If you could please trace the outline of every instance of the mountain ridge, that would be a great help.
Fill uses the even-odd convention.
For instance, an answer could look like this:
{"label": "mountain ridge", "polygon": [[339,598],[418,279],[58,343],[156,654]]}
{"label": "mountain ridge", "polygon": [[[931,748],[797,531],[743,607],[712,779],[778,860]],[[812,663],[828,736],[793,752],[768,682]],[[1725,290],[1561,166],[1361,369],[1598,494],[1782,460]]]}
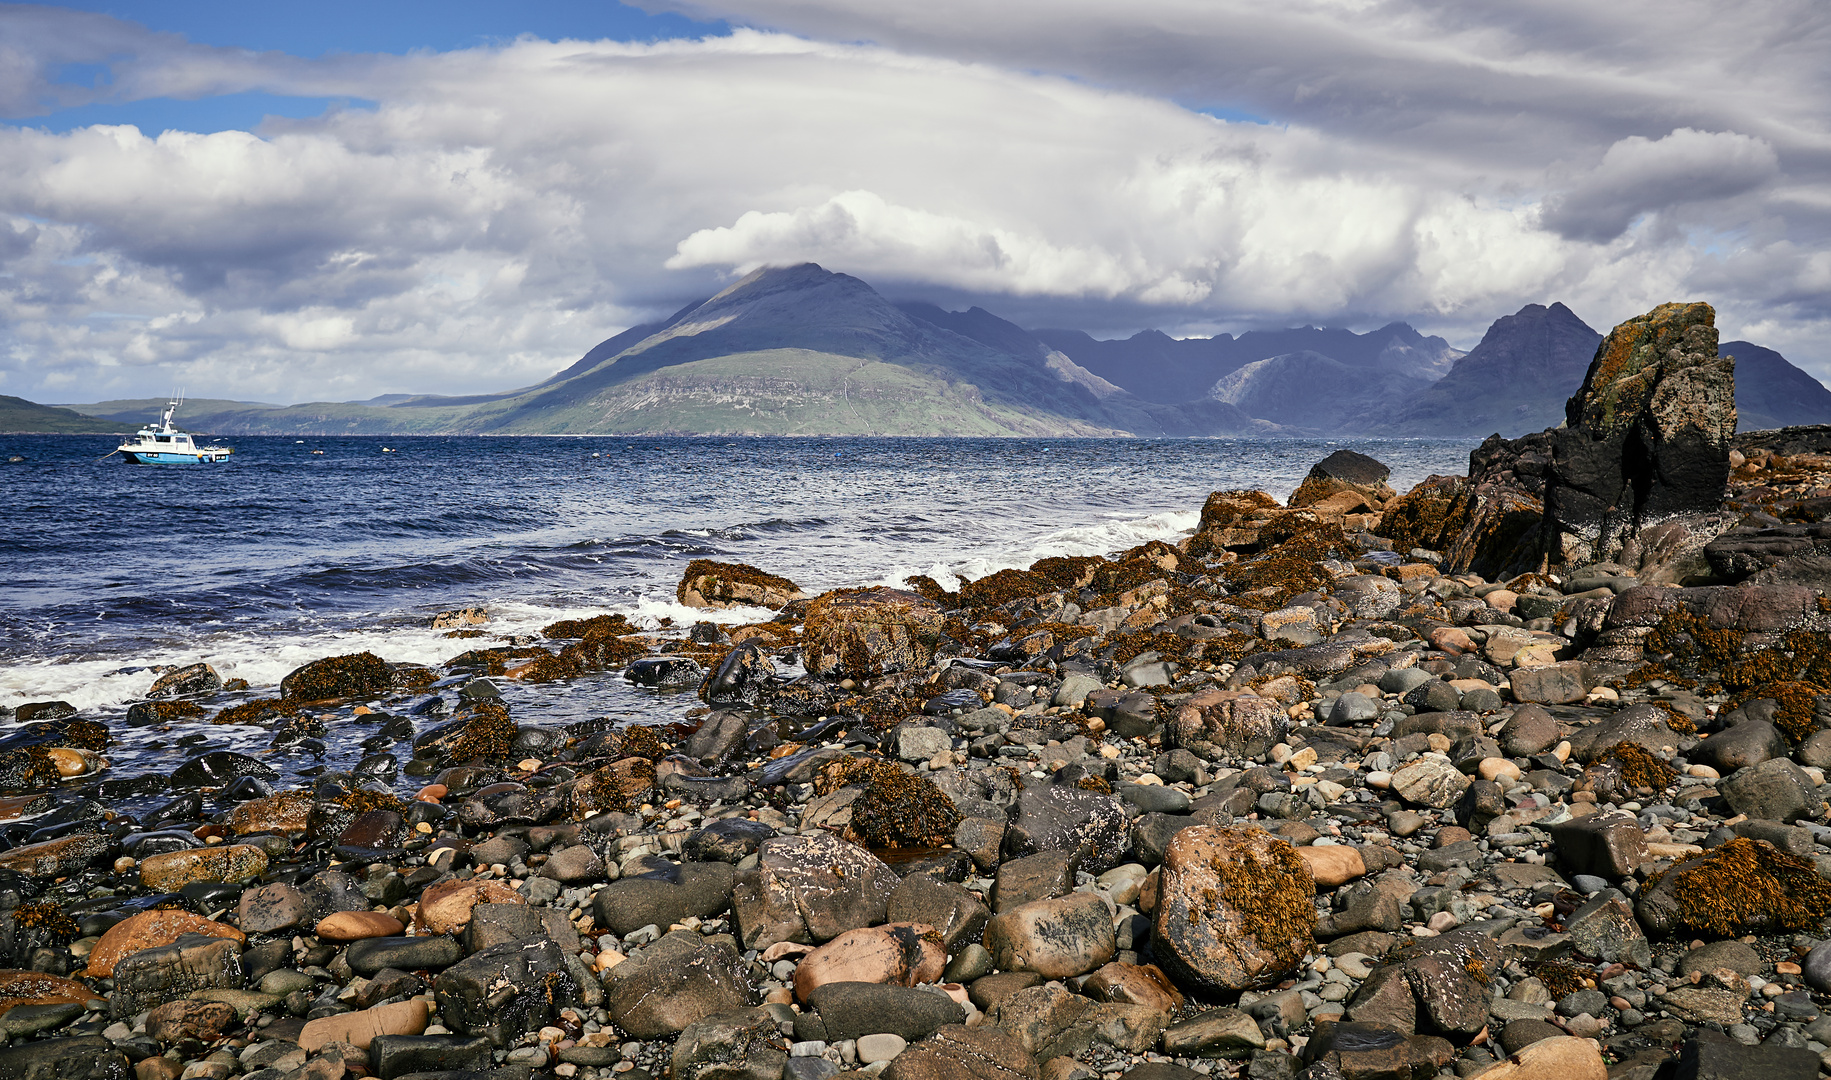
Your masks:
{"label": "mountain ridge", "polygon": [[[1563,303],[1531,304],[1496,320],[1468,354],[1398,321],[1366,333],[1310,326],[1178,340],[1156,329],[1102,342],[1079,330],[1025,329],[978,306],[954,312],[922,300],[890,301],[861,279],[806,263],[759,269],[704,300],[607,338],[544,381],[517,389],[474,395],[388,394],[363,402],[310,402],[286,406],[234,401],[191,401],[180,420],[212,434],[551,434],[1180,436],[1515,435],[1557,424],[1602,338]],[[1831,390],[1772,350],[1738,340],[1722,347],[1741,358],[1737,394],[1744,427],[1831,421]],[[81,405],[102,425],[154,420],[163,398]]]}

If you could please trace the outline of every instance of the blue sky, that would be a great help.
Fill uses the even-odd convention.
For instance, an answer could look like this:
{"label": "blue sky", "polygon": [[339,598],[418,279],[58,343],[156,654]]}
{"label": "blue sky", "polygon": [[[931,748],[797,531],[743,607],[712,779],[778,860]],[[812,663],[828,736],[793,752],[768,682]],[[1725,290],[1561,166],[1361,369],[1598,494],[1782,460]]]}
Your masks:
{"label": "blue sky", "polygon": [[[324,0],[312,4],[189,0],[125,3],[91,0],[57,6],[105,15],[142,25],[153,31],[181,34],[191,43],[316,58],[332,53],[406,54],[415,50],[441,52],[503,44],[526,34],[551,40],[569,37],[589,40],[646,41],[725,34],[730,28],[723,20],[698,20],[671,13],[652,14],[613,0],[527,0],[515,3],[484,0]],[[364,99],[284,95],[250,91],[184,100],[168,97],[69,106],[21,122],[59,132],[94,124],[133,124],[150,133],[171,129],[204,133],[253,129],[269,116],[300,119],[318,116],[332,108],[372,106]],[[87,87],[108,85],[107,63],[65,64],[55,81]]]}
{"label": "blue sky", "polygon": [[212,395],[267,400],[360,399],[391,392],[474,393],[539,382],[614,333],[708,295],[755,266],[810,261],[863,278],[893,297],[978,305],[1028,326],[1076,327],[1107,338],[1149,327],[1180,335],[1309,324],[1370,328],[1401,320],[1465,347],[1523,304],[1560,301],[1600,328],[1674,299],[1712,301],[1723,334],[1773,347],[1818,374],[1831,362],[1831,7],[1820,0],[1638,0],[1447,5],[1431,0],[1266,4],[1259,0],[637,0],[641,3],[392,0],[88,2],[0,5],[0,392],[66,402],[210,385]]}

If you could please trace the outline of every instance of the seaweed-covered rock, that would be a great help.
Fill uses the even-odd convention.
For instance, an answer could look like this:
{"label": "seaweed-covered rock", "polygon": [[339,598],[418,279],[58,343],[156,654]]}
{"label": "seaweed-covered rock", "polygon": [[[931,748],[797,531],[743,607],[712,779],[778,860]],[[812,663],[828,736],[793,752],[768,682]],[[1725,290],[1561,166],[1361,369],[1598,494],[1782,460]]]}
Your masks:
{"label": "seaweed-covered rock", "polygon": [[961,817],[953,802],[932,780],[903,770],[889,763],[882,763],[884,767],[874,772],[864,790],[852,804],[848,836],[872,848],[938,847],[950,842]]}
{"label": "seaweed-covered rock", "polygon": [[282,699],[310,701],[340,698],[375,697],[386,694],[392,688],[393,676],[388,663],[371,653],[364,652],[316,660],[292,671],[280,681]]}
{"label": "seaweed-covered rock", "polygon": [[1317,918],[1312,898],[1316,887],[1303,861],[1289,844],[1264,832],[1220,826],[1194,826],[1177,832],[1164,853],[1153,937],[1156,962],[1181,986],[1193,989],[1236,991],[1272,982],[1296,966],[1312,945]]}
{"label": "seaweed-covered rock", "polygon": [[1191,698],[1172,713],[1167,729],[1171,744],[1207,758],[1258,757],[1282,740],[1289,728],[1289,717],[1280,702],[1243,691],[1207,689]]}
{"label": "seaweed-covered rock", "polygon": [[790,580],[745,564],[725,563],[697,558],[689,563],[676,590],[677,600],[686,607],[719,609],[741,606],[756,606],[778,609],[805,597],[799,587]]}
{"label": "seaweed-covered rock", "polygon": [[1545,548],[1554,559],[1575,563],[1615,558],[1644,525],[1680,515],[1716,511],[1724,495],[1729,471],[1729,442],[1736,424],[1733,357],[1719,356],[1713,309],[1704,303],[1668,303],[1617,326],[1602,342],[1579,390],[1567,405],[1567,427],[1552,433],[1552,464],[1545,491]]}
{"label": "seaweed-covered rock", "polygon": [[929,664],[944,621],[939,606],[915,593],[886,587],[829,591],[813,600],[808,607],[803,636],[804,659],[809,672],[821,675],[840,673],[855,676],[871,676],[894,672],[920,670]]}
{"label": "seaweed-covered rock", "polygon": [[483,698],[469,705],[463,715],[421,734],[414,742],[414,756],[430,759],[442,765],[459,764],[476,761],[500,761],[507,758],[519,729],[510,717],[508,709],[498,698]]}
{"label": "seaweed-covered rock", "polygon": [[1766,842],[1739,837],[1703,854],[1679,863],[1644,887],[1635,907],[1641,923],[1652,934],[1699,932],[1720,936],[1733,936],[1779,928],[1798,931],[1815,929],[1831,912],[1831,884],[1821,879],[1813,863],[1780,850]]}
{"label": "seaweed-covered rock", "polygon": [[1290,498],[1288,505],[1292,507],[1307,507],[1346,491],[1365,497],[1377,507],[1394,498],[1396,493],[1387,483],[1391,470],[1374,458],[1346,449],[1335,451],[1316,464]]}

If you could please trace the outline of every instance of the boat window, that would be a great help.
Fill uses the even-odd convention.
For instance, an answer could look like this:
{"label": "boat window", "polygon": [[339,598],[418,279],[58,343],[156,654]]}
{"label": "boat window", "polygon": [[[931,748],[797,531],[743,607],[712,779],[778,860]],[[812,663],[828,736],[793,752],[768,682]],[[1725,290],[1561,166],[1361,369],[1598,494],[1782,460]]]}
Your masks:
{"label": "boat window", "polygon": [[155,436],[155,441],[163,443],[171,442],[170,436]]}

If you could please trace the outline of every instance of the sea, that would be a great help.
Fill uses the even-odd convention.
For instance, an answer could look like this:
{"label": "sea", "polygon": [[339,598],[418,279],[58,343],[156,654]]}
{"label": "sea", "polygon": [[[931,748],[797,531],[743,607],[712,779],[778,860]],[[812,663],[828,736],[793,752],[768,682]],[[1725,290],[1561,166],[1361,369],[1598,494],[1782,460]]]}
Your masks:
{"label": "sea", "polygon": [[[116,741],[107,753],[116,776],[166,770],[212,748],[262,755],[287,780],[353,764],[369,731],[332,732],[323,750],[274,752],[262,728],[202,723],[131,729],[120,721],[164,668],[203,661],[251,686],[246,696],[273,696],[286,673],[319,657],[369,651],[387,660],[436,665],[497,638],[534,635],[555,620],[618,612],[659,633],[678,633],[698,619],[740,624],[770,617],[760,609],[708,613],[679,606],[673,593],[686,564],[695,557],[744,562],[792,579],[808,592],[931,576],[947,586],[1053,555],[1106,554],[1191,533],[1208,492],[1255,487],[1284,500],[1316,462],[1337,449],[1353,449],[1386,463],[1400,492],[1433,473],[1464,473],[1473,441],[1440,439],[1264,440],[618,437],[247,437],[232,439],[234,458],[216,466],[136,466],[110,456],[112,437],[0,435],[0,706],[61,699],[111,726]],[[519,724],[558,724],[607,715],[623,722],[675,722],[699,704],[694,695],[637,688],[612,671],[566,683],[503,688]],[[470,606],[487,609],[486,640],[453,638],[429,625],[439,611]]]}

